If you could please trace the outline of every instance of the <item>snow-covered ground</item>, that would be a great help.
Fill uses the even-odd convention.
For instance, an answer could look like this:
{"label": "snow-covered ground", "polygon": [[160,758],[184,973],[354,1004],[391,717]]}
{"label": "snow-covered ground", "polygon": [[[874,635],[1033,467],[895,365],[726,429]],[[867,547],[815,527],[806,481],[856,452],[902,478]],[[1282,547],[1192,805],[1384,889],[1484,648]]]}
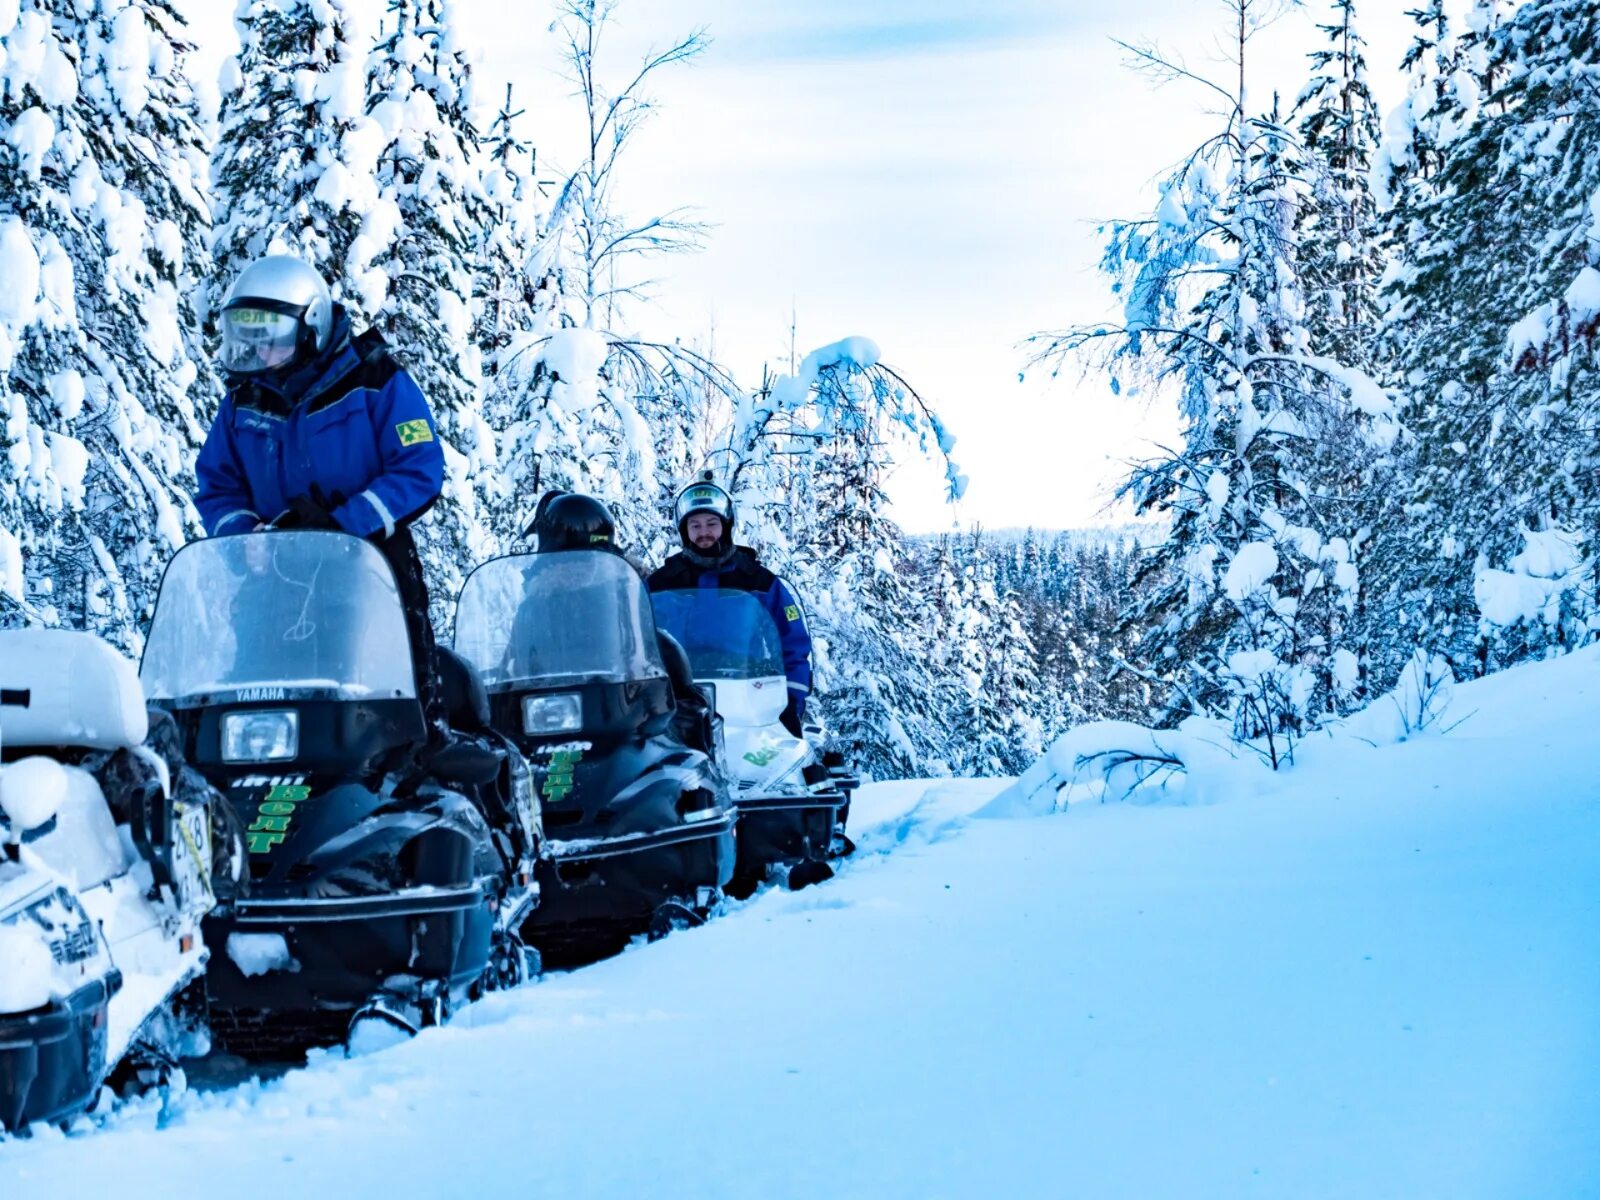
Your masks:
{"label": "snow-covered ground", "polygon": [[1346,747],[1252,795],[1200,806],[1079,805],[1060,815],[1011,821],[972,818],[1003,783],[896,784],[867,789],[855,810],[863,850],[837,880],[800,894],[766,892],[709,926],[483,1003],[457,1025],[359,1060],[324,1059],[279,1079],[122,1111],[103,1130],[0,1144],[0,1197],[340,1196],[897,1197],[1600,1197],[1600,653],[1588,652],[1461,688],[1453,732],[1381,748]]}

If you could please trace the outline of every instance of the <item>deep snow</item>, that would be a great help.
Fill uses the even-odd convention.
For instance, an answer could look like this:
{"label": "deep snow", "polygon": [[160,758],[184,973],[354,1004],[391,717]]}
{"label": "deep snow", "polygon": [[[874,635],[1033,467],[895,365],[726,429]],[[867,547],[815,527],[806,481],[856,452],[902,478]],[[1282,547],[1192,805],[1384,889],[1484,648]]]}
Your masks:
{"label": "deep snow", "polygon": [[835,881],[799,894],[767,892],[706,927],[481,1004],[457,1025],[353,1062],[328,1058],[274,1081],[124,1110],[102,1131],[0,1144],[0,1193],[5,1199],[310,1193],[364,1196],[1026,1197],[1600,1197],[1600,785],[1591,778],[1600,695],[1600,652],[1592,651],[1459,688],[1452,733],[1369,750],[1348,744],[1251,794],[1202,805],[1077,804],[1063,814],[1020,820],[970,819],[1002,783],[891,784],[865,790],[854,813],[863,851]]}

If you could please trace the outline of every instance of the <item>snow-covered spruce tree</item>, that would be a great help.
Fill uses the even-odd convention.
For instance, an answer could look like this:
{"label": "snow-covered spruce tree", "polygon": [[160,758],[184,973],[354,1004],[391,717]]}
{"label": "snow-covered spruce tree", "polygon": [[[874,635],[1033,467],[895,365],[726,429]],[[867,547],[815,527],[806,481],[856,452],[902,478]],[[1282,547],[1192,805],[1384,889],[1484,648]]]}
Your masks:
{"label": "snow-covered spruce tree", "polygon": [[1387,118],[1373,176],[1380,205],[1386,210],[1386,232],[1403,246],[1407,238],[1407,227],[1418,203],[1430,195],[1442,161],[1443,145],[1449,138],[1453,80],[1458,62],[1456,43],[1446,0],[1427,0],[1409,14],[1417,27],[1400,64],[1407,81],[1407,95]]}
{"label": "snow-covered spruce tree", "polygon": [[[930,545],[910,544],[914,590],[922,602],[917,608],[923,624],[913,635],[915,643],[923,647],[922,655],[925,701],[931,710],[949,714],[952,722],[962,706],[966,681],[962,675],[966,651],[964,598],[952,536],[945,533]],[[954,772],[962,751],[962,736],[949,727],[953,734],[940,749],[940,760]]]}
{"label": "snow-covered spruce tree", "polygon": [[1095,720],[1150,721],[1153,712],[1149,665],[1140,660],[1141,629],[1122,615],[1136,595],[1138,548],[1131,542],[1111,546],[1069,545],[1065,537],[1054,555],[1062,562],[1059,610],[1039,613],[1036,601],[1030,627],[1037,645],[1048,645],[1041,630],[1058,620],[1058,651],[1043,661],[1055,667],[1054,677],[1068,696],[1067,722],[1051,729],[1050,737],[1059,736],[1069,725]]}
{"label": "snow-covered spruce tree", "polygon": [[[1307,298],[1305,322],[1310,345],[1331,359],[1374,375],[1381,374],[1381,289],[1386,267],[1385,231],[1371,181],[1379,147],[1380,125],[1375,101],[1368,86],[1365,53],[1354,0],[1332,0],[1330,19],[1319,27],[1329,43],[1311,54],[1314,76],[1297,101],[1298,126],[1312,182],[1310,197],[1300,208],[1294,253]],[[1343,436],[1329,427],[1311,450],[1318,460],[1310,473],[1344,498],[1344,526],[1371,551],[1377,548],[1377,532],[1399,528],[1403,521],[1398,480],[1405,475],[1408,448],[1396,424],[1385,420],[1369,437]],[[1364,588],[1346,622],[1350,647],[1368,675],[1376,656],[1380,676],[1392,658],[1408,656],[1412,647],[1395,641],[1392,605],[1375,604]],[[1364,685],[1355,698],[1369,694]]]}
{"label": "snow-covered spruce tree", "polygon": [[[216,398],[216,380],[200,336],[195,296],[209,269],[210,216],[206,196],[209,145],[185,65],[192,47],[183,20],[169,0],[95,0],[90,9],[79,101],[85,135],[100,176],[86,256],[102,255],[99,273],[78,271],[80,320],[88,339],[88,360],[99,378],[88,387],[87,407],[101,418],[84,423],[91,464],[88,479],[89,540],[98,560],[115,562],[121,583],[109,582],[109,608],[90,602],[94,623],[130,643],[129,616],[141,630],[171,549],[199,525],[189,497],[193,458],[205,434]],[[87,194],[91,171],[80,165],[78,186]]]}
{"label": "snow-covered spruce tree", "polygon": [[[1303,149],[1280,121],[1246,112],[1246,54],[1255,35],[1282,7],[1259,0],[1221,0],[1229,18],[1235,78],[1207,86],[1230,97],[1226,123],[1167,178],[1155,217],[1115,226],[1104,262],[1126,304],[1123,323],[1042,336],[1044,359],[1101,348],[1116,378],[1138,386],[1175,386],[1186,423],[1183,447],[1136,470],[1124,489],[1141,508],[1170,513],[1170,536],[1146,556],[1135,620],[1144,632],[1141,653],[1169,694],[1164,719],[1174,722],[1190,715],[1225,716],[1238,739],[1257,745],[1275,767],[1290,759],[1295,738],[1350,703],[1359,681],[1358,659],[1347,644],[1346,626],[1356,600],[1359,578],[1341,479],[1327,479],[1324,467],[1357,426],[1354,415],[1362,406],[1385,418],[1389,400],[1363,373],[1322,355],[1310,341],[1295,238],[1297,216],[1310,188]],[[1141,61],[1157,72],[1195,78],[1145,50]]]}
{"label": "snow-covered spruce tree", "polygon": [[365,116],[365,41],[345,0],[245,0],[235,16],[241,51],[224,68],[218,139],[212,169],[216,223],[208,318],[217,310],[235,278],[248,264],[269,253],[293,253],[319,269],[336,296],[362,324],[370,320],[386,296],[381,277],[369,276],[372,258],[386,245],[394,217],[391,205],[381,202],[375,177],[383,136],[378,124]]}
{"label": "snow-covered spruce tree", "polygon": [[[1399,597],[1418,643],[1445,656],[1460,677],[1587,639],[1594,601],[1593,571],[1551,546],[1580,544],[1599,533],[1593,432],[1597,421],[1592,333],[1600,303],[1594,200],[1600,185],[1600,108],[1593,86],[1599,16],[1589,4],[1533,0],[1508,17],[1499,5],[1477,5],[1462,53],[1470,69],[1457,73],[1480,92],[1473,121],[1447,144],[1433,194],[1420,203],[1411,225],[1409,255],[1391,286],[1388,322],[1408,395],[1406,423],[1417,439],[1414,483],[1406,497],[1411,554],[1382,564],[1384,589]],[[1507,637],[1480,623],[1480,608],[1505,622],[1507,604],[1492,572],[1499,563],[1563,596],[1556,605],[1512,605],[1529,613]]]}
{"label": "snow-covered spruce tree", "polygon": [[886,516],[887,498],[869,457],[845,438],[819,449],[810,482],[815,504],[829,515],[804,542],[804,555],[786,568],[811,605],[812,630],[818,646],[816,703],[825,717],[833,745],[872,778],[883,779],[947,773],[951,738],[942,723],[939,689],[925,688],[922,661],[926,598],[912,586],[901,532]]}
{"label": "snow-covered spruce tree", "polygon": [[542,274],[538,260],[538,243],[541,231],[535,148],[517,133],[515,122],[525,114],[514,106],[512,87],[508,84],[504,103],[481,141],[480,187],[486,207],[486,222],[480,230],[474,257],[474,340],[484,364],[486,386],[492,390],[500,355],[518,335],[536,327],[552,297],[541,294]]}
{"label": "snow-covered spruce tree", "polygon": [[[367,61],[366,106],[382,133],[375,177],[384,220],[362,229],[375,251],[359,282],[373,321],[429,399],[445,455],[445,481],[440,501],[417,527],[437,620],[444,620],[467,571],[496,548],[484,518],[488,507],[513,495],[499,467],[496,440],[483,415],[481,358],[472,336],[477,257],[492,211],[481,190],[470,62],[456,35],[450,0],[388,0],[385,30]],[[368,258],[364,244],[354,257]]]}
{"label": "snow-covered spruce tree", "polygon": [[1043,751],[1043,724],[1035,714],[1041,705],[1035,664],[1036,651],[1021,623],[1020,607],[1014,594],[1003,597],[997,592],[994,570],[984,554],[981,534],[975,534],[968,552],[954,621],[940,632],[954,640],[957,693],[960,707],[954,715],[961,737],[951,748],[953,768],[960,775],[999,777],[1021,774]]}
{"label": "snow-covered spruce tree", "polygon": [[199,525],[188,494],[193,455],[203,431],[213,381],[197,348],[190,297],[195,271],[205,271],[207,212],[203,195],[205,149],[194,98],[183,70],[189,47],[181,18],[165,0],[96,0],[71,7],[26,3],[0,15],[6,66],[0,113],[9,130],[0,159],[0,235],[7,271],[3,392],[8,412],[0,446],[0,624],[25,619],[87,627],[133,650],[166,557]]}
{"label": "snow-covered spruce tree", "polygon": [[950,743],[941,688],[927,686],[925,663],[929,597],[913,585],[909,547],[888,515],[884,481],[898,447],[944,455],[953,498],[966,484],[947,457],[954,443],[929,407],[897,374],[880,364],[878,348],[866,339],[852,338],[808,354],[794,375],[780,376],[760,392],[743,400],[714,460],[739,502],[742,528],[768,564],[792,581],[807,604],[817,647],[817,701],[836,743],[876,779],[944,770]]}
{"label": "snow-covered spruce tree", "polygon": [[86,389],[84,339],[77,317],[75,266],[67,244],[86,242],[80,217],[68,199],[74,164],[61,151],[57,134],[74,127],[83,27],[75,18],[54,19],[49,4],[36,0],[17,13],[0,13],[0,44],[4,50],[4,90],[0,103],[6,136],[0,142],[0,256],[7,284],[0,292],[0,378],[6,408],[0,460],[0,625],[74,620],[86,606],[73,603],[73,580],[88,582],[92,558],[83,519],[87,448],[69,432],[82,413]]}
{"label": "snow-covered spruce tree", "polygon": [[1369,182],[1381,131],[1376,104],[1368,85],[1364,40],[1359,31],[1355,0],[1332,0],[1330,20],[1319,27],[1330,43],[1311,55],[1314,76],[1297,101],[1298,131],[1313,173],[1310,199],[1300,207],[1297,235],[1297,263],[1307,300],[1306,325],[1312,344],[1338,361],[1366,369],[1372,365],[1381,308],[1378,291],[1383,271],[1378,213]]}
{"label": "snow-covered spruce tree", "polygon": [[1040,680],[1036,667],[1037,652],[1023,623],[1022,604],[1015,592],[1001,597],[995,620],[994,635],[986,661],[984,692],[994,714],[979,742],[978,774],[985,776],[1019,775],[1034,763],[1045,749],[1046,725],[1040,714]]}

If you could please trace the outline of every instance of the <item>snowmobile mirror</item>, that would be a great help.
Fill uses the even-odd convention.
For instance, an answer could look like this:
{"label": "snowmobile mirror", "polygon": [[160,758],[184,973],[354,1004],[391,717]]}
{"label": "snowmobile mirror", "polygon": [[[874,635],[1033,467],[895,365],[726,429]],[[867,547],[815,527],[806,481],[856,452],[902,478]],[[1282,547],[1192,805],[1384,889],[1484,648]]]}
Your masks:
{"label": "snowmobile mirror", "polygon": [[440,750],[429,763],[430,773],[444,783],[460,786],[481,786],[492,782],[498,775],[504,760],[501,752],[492,748],[469,742],[456,742]]}

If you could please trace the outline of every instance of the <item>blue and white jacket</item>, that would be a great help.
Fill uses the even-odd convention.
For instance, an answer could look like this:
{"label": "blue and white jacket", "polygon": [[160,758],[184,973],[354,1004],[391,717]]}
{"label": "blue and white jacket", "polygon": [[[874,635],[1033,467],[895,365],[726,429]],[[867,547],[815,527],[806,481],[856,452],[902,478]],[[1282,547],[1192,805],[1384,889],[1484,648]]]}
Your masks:
{"label": "blue and white jacket", "polygon": [[338,308],[331,348],[281,381],[257,379],[232,388],[224,398],[198,459],[196,505],[209,535],[247,533],[259,523],[272,521],[315,486],[335,504],[331,514],[343,530],[361,537],[387,537],[425,512],[441,494],[444,460],[433,417],[417,384],[370,333],[353,343],[347,316]]}

